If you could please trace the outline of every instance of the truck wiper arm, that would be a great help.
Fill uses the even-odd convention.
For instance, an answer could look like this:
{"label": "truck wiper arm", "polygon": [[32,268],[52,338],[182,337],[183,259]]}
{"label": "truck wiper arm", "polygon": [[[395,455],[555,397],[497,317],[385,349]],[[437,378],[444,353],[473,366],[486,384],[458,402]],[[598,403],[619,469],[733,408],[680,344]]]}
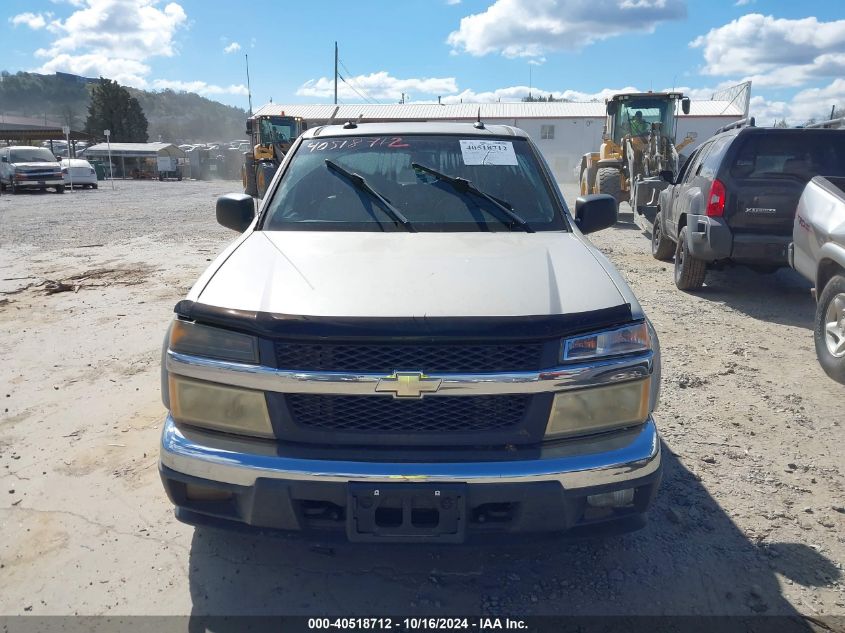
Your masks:
{"label": "truck wiper arm", "polygon": [[427,173],[447,183],[460,192],[473,194],[488,201],[505,214],[514,222],[520,225],[527,232],[535,232],[526,221],[511,208],[509,204],[490,195],[477,188],[472,182],[466,179],[445,174],[426,166],[416,163],[410,164],[414,168]]}
{"label": "truck wiper arm", "polygon": [[360,175],[349,171],[329,159],[325,159],[325,164],[331,170],[340,174],[349,180],[355,187],[368,193],[379,202],[382,207],[395,222],[402,224],[404,228],[410,232],[416,232],[408,218],[400,211],[386,198],[381,193],[376,190]]}

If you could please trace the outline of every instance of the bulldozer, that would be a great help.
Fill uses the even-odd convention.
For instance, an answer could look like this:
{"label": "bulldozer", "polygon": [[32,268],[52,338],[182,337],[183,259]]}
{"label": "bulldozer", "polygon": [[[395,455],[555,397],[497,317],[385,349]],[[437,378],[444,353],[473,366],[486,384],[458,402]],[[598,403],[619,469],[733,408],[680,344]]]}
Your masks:
{"label": "bulldozer", "polygon": [[285,116],[283,111],[280,115],[256,115],[247,119],[246,132],[250,139],[252,150],[245,153],[241,174],[245,193],[254,197],[263,198],[284,156],[298,136],[307,128],[306,122],[300,117]]}
{"label": "bulldozer", "polygon": [[618,93],[606,101],[607,118],[599,151],[586,154],[582,157],[580,168],[580,194],[603,193],[612,195],[618,203],[628,201],[633,210],[653,222],[659,193],[673,181],[680,167],[679,152],[695,140],[697,134],[691,133],[676,145],[678,106],[687,115],[690,110],[690,99],[677,92],[659,93]]}

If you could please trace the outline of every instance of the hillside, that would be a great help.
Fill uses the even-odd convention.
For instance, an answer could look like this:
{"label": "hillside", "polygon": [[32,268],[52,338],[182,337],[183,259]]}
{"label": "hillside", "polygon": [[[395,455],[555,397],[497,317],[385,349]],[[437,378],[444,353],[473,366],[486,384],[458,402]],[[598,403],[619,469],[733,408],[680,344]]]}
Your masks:
{"label": "hillside", "polygon": [[[138,100],[149,122],[149,141],[190,142],[239,139],[244,137],[246,111],[219,103],[192,93],[167,90],[152,92],[125,87]],[[12,74],[4,70],[0,75],[0,114],[42,117],[69,124],[75,129],[83,128],[87,115],[91,84],[72,76],[39,74],[20,72]]]}

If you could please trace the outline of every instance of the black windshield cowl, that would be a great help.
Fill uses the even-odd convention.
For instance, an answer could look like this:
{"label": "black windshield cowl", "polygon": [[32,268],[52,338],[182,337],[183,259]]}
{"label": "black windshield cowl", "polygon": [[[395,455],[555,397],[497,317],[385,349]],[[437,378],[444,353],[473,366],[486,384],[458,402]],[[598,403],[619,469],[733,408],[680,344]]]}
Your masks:
{"label": "black windshield cowl", "polygon": [[485,199],[506,215],[512,222],[507,224],[511,229],[513,222],[520,226],[527,232],[535,232],[528,222],[514,211],[510,204],[486,193],[477,188],[472,182],[466,179],[445,174],[419,163],[414,162],[411,166],[451,185],[456,191],[466,194],[472,194]]}
{"label": "black windshield cowl", "polygon": [[410,221],[383,195],[367,183],[366,179],[358,174],[349,171],[329,159],[325,159],[325,163],[328,169],[340,174],[346,178],[357,188],[370,194],[382,207],[397,224],[401,224],[404,228],[410,232],[416,232]]}

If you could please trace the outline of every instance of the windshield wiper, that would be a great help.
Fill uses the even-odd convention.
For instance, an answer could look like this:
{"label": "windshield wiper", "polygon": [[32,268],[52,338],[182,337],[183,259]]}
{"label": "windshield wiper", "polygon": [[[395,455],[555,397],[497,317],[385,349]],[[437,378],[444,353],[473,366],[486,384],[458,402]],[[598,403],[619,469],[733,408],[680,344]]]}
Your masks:
{"label": "windshield wiper", "polygon": [[488,201],[505,214],[514,222],[523,227],[526,232],[536,232],[530,226],[525,219],[516,213],[508,203],[492,196],[477,188],[471,181],[439,172],[429,167],[416,163],[410,164],[414,168],[427,173],[449,184],[455,189],[460,192],[473,194]]}
{"label": "windshield wiper", "polygon": [[380,203],[383,208],[394,221],[400,224],[410,232],[416,232],[410,221],[386,198],[381,193],[376,190],[360,175],[349,171],[329,159],[325,159],[325,164],[329,169],[342,175],[346,178],[355,186],[359,189],[367,192]]}

